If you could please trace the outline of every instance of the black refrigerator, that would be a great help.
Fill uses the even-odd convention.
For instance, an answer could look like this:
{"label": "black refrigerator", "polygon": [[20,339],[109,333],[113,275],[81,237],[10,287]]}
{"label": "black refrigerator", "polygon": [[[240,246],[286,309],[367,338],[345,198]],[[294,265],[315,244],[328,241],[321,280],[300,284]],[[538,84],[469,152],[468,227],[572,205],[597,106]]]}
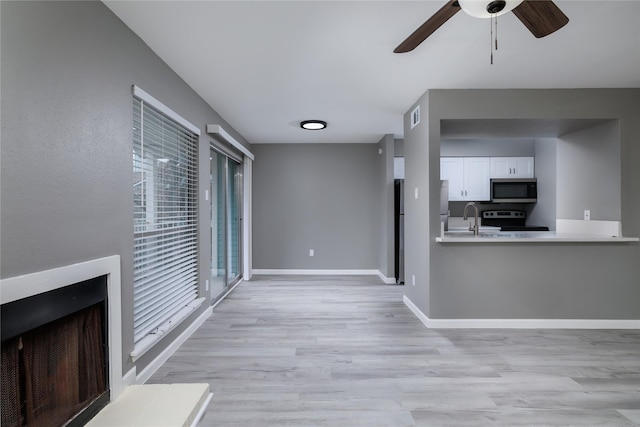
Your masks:
{"label": "black refrigerator", "polygon": [[400,179],[394,180],[394,229],[395,227],[394,237],[395,278],[397,284],[404,284],[404,180]]}

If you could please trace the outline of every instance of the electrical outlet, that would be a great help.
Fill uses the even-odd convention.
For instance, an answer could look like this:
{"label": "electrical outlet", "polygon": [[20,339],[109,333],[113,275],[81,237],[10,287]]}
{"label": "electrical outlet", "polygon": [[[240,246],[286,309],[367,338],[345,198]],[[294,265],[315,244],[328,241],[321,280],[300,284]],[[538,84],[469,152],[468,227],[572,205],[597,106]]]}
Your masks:
{"label": "electrical outlet", "polygon": [[417,201],[418,197],[418,187],[415,187],[414,192],[414,199],[416,199]]}
{"label": "electrical outlet", "polygon": [[314,249],[310,249],[309,252],[309,256],[312,257],[314,256]]}
{"label": "electrical outlet", "polygon": [[416,283],[415,276],[416,275],[412,275],[412,284],[414,287]]}
{"label": "electrical outlet", "polygon": [[206,280],[205,282],[205,286],[207,293],[209,290],[209,280]]}
{"label": "electrical outlet", "polygon": [[591,219],[590,210],[584,210],[584,219],[585,221],[589,221]]}

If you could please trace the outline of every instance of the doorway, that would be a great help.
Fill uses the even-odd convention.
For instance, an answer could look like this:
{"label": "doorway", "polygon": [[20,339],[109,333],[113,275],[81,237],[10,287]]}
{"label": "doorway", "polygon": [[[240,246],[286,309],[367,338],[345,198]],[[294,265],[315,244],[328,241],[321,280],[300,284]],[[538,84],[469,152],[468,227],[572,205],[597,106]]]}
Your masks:
{"label": "doorway", "polygon": [[241,224],[242,202],[242,164],[211,147],[210,152],[210,194],[211,210],[210,233],[211,249],[210,272],[210,296],[213,304],[223,297],[228,290],[241,279],[242,228]]}

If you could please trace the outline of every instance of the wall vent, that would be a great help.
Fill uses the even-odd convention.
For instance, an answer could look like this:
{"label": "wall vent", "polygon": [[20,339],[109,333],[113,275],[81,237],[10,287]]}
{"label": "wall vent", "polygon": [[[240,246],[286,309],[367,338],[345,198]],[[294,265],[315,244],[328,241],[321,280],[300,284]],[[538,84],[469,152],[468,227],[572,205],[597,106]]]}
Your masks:
{"label": "wall vent", "polygon": [[411,129],[412,129],[417,125],[419,124],[420,120],[420,105],[418,105],[411,113]]}

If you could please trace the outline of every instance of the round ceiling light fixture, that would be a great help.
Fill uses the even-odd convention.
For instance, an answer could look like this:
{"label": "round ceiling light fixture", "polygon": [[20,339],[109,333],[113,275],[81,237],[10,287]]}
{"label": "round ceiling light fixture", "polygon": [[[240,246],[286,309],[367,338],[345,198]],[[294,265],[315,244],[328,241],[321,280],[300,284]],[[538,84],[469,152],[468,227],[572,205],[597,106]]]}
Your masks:
{"label": "round ceiling light fixture", "polygon": [[493,16],[500,16],[512,10],[521,4],[523,0],[459,0],[458,2],[463,11],[472,16],[480,18],[489,18]]}
{"label": "round ceiling light fixture", "polygon": [[306,120],[301,122],[300,123],[300,127],[307,130],[321,130],[326,128],[327,126],[327,122],[319,120]]}

